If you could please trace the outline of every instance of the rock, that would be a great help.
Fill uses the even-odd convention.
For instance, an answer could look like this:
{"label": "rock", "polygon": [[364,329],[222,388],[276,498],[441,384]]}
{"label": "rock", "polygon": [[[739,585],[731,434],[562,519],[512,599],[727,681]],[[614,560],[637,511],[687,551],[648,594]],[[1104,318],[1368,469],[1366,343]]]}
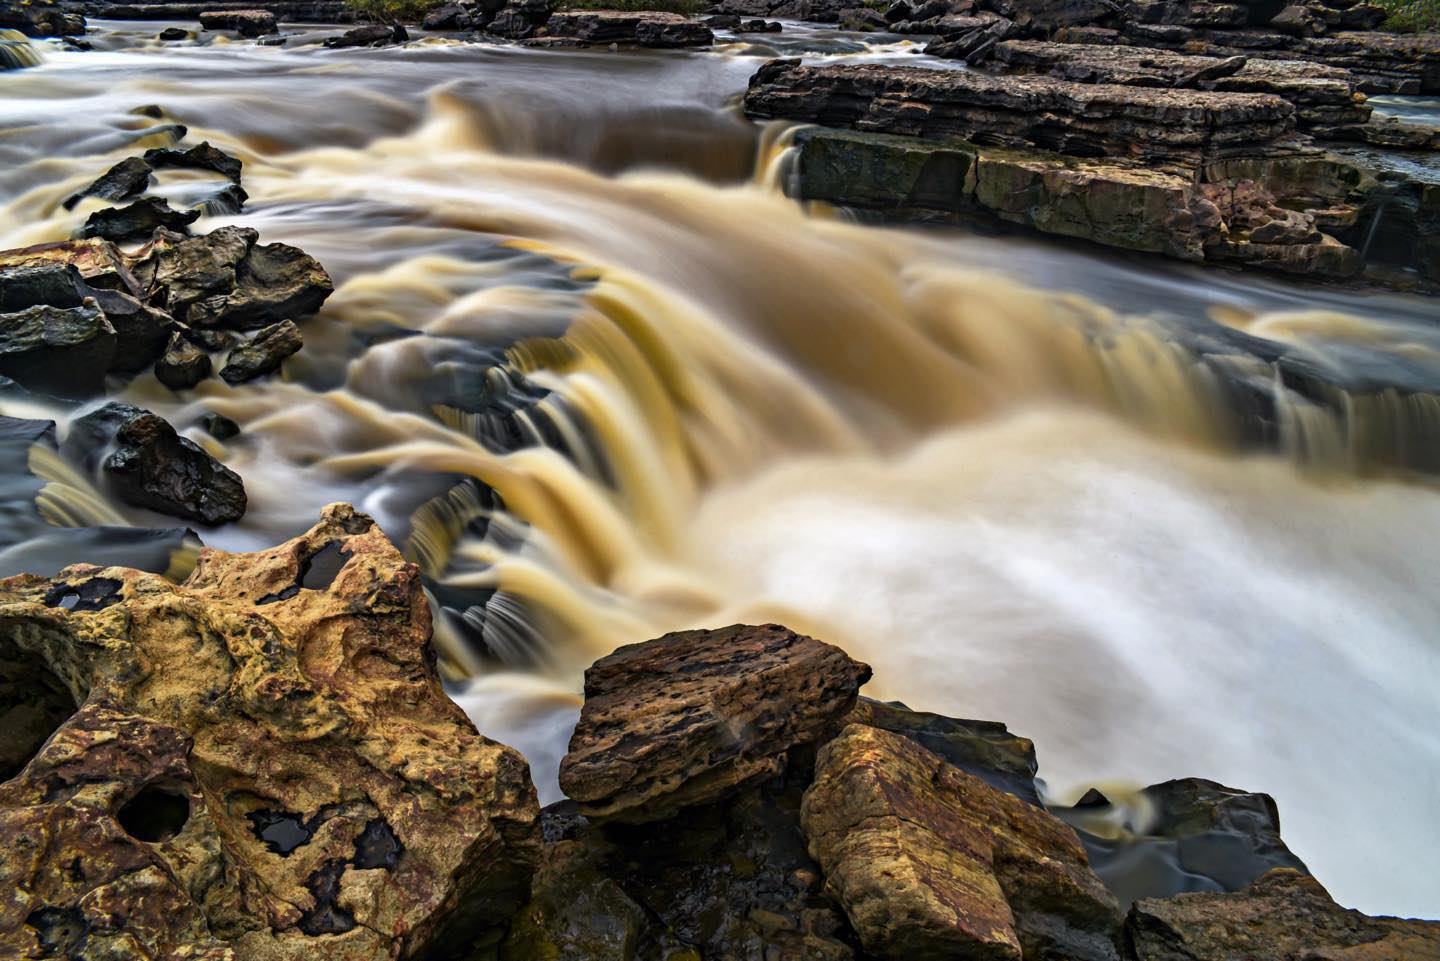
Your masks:
{"label": "rock", "polygon": [[1262,876],[1245,893],[1188,893],[1166,900],[1143,900],[1133,905],[1124,927],[1137,961],[1227,961],[1244,958],[1262,958],[1266,961],[1316,961],[1345,958],[1359,961],[1433,961],[1440,958],[1440,923],[1371,917],[1338,906],[1316,879],[1288,869],[1276,869]]}
{"label": "rock", "polygon": [[279,32],[275,15],[269,11],[257,9],[237,10],[223,10],[199,12],[198,18],[203,30],[223,30],[234,31],[243,37],[253,38]]}
{"label": "rock", "polygon": [[229,183],[199,200],[192,208],[200,211],[206,216],[218,216],[240,213],[250,196],[239,184]]}
{"label": "rock", "polygon": [[160,382],[172,390],[178,391],[193,388],[212,374],[212,363],[210,357],[184,337],[183,333],[177,332],[172,335],[162,357],[155,363],[154,372]]}
{"label": "rock", "polygon": [[[241,478],[188,439],[179,436],[170,424],[153,413],[128,405],[111,402],[72,424],[72,434],[89,440],[85,446],[96,452],[109,446],[92,442],[96,438],[113,438],[114,450],[102,460],[102,470],[117,495],[128,504],[210,525],[219,525],[240,519],[246,511],[247,499]],[[67,450],[75,446],[67,437]]]}
{"label": "rock", "polygon": [[943,58],[963,60],[968,64],[974,64],[990,58],[1000,41],[1015,32],[1017,28],[1012,21],[1002,18],[959,34],[946,32],[941,38],[927,45],[925,49],[926,54]]}
{"label": "rock", "polygon": [[586,670],[584,707],[559,772],[561,787],[587,817],[643,822],[666,818],[682,808],[718,799],[742,784],[771,777],[783,768],[786,752],[797,745],[813,743],[854,707],[858,689],[869,677],[869,668],[850,659],[839,649],[773,624],[759,627],[736,625],[718,630],[677,632],[649,642],[621,647]]}
{"label": "rock", "polygon": [[84,197],[93,196],[104,200],[121,201],[143,194],[148,188],[152,171],[150,165],[140,158],[131,157],[121,161],[84,189],[68,198],[63,204],[66,209],[73,209]]}
{"label": "rock", "polygon": [[9,313],[43,305],[65,308],[80,307],[86,297],[93,296],[94,290],[84,280],[78,269],[71,264],[51,263],[0,267],[0,313]]}
{"label": "rock", "polygon": [[50,264],[68,264],[74,266],[90,286],[122,291],[138,297],[144,292],[130,270],[126,259],[112,242],[99,239],[40,244],[24,248],[0,251],[0,267],[13,266],[36,266]]}
{"label": "rock", "polygon": [[1320,35],[1325,32],[1326,26],[1323,19],[1313,14],[1309,8],[1300,4],[1291,4],[1280,11],[1270,22],[1271,28],[1290,35],[1307,37]]}
{"label": "rock", "polygon": [[1294,106],[1271,95],[1144,89],[1108,84],[1081,84],[1042,76],[997,77],[975,72],[875,65],[802,66],[797,59],[766,63],[751,80],[745,98],[746,114],[757,119],[779,119],[930,138],[962,138],[1015,147],[1034,147],[1082,157],[1121,157],[1145,162],[1198,163],[1233,155],[1278,154],[1296,150]]}
{"label": "rock", "polygon": [[546,36],[570,38],[593,44],[623,43],[651,47],[679,47],[709,45],[715,40],[708,26],[677,14],[645,11],[639,12],[617,11],[575,11],[557,13],[550,17],[545,28]]}
{"label": "rock", "polygon": [[503,7],[485,27],[486,32],[511,39],[525,39],[533,37],[547,24],[553,12],[550,0],[513,0]]}
{"label": "rock", "polygon": [[761,19],[743,20],[734,30],[739,33],[782,33],[783,27],[779,21],[768,21]]}
{"label": "rock", "polygon": [[255,42],[257,46],[270,47],[276,47],[283,46],[287,43],[289,38],[284,36],[271,35],[257,38]]}
{"label": "rock", "polygon": [[827,890],[842,904],[866,951],[883,958],[931,961],[958,959],[1116,959],[1120,916],[1114,899],[1088,867],[1085,852],[1073,830],[1044,811],[962,772],[907,737],[853,723],[819,751],[814,784],[805,793],[800,816],[811,854],[823,869]]}
{"label": "rock", "polygon": [[428,12],[423,20],[422,29],[428,31],[456,31],[473,29],[474,25],[469,10],[457,3],[447,3]]}
{"label": "rock", "polygon": [[842,29],[866,32],[884,30],[888,28],[888,23],[883,14],[876,10],[866,7],[852,7],[841,12],[838,23]]}
{"label": "rock", "polygon": [[162,30],[156,35],[156,39],[165,42],[171,42],[188,40],[191,36],[190,32],[182,28],[176,27],[169,27]]}
{"label": "rock", "polygon": [[241,428],[234,420],[214,412],[206,412],[200,419],[200,424],[205,431],[218,440],[223,441],[232,439],[241,433]]}
{"label": "rock", "polygon": [[328,48],[374,47],[406,42],[409,38],[405,28],[398,24],[391,25],[381,24],[367,24],[352,29],[339,36],[326,38],[323,43]]}
{"label": "rock", "polygon": [[145,152],[144,161],[155,168],[183,168],[213,171],[238,184],[241,178],[243,165],[242,161],[213,146],[208,141],[184,150],[172,148],[154,148]]}
{"label": "rock", "polygon": [[721,29],[730,30],[738,29],[742,21],[740,16],[736,14],[718,14],[716,15],[707,17],[704,23],[711,28],[717,30]]}
{"label": "rock", "polygon": [[12,313],[0,314],[0,374],[30,390],[66,398],[85,398],[102,392],[104,377],[114,359],[116,344],[115,330],[92,300],[70,309],[39,306]]}
{"label": "rock", "polygon": [[[493,942],[526,892],[539,847],[535,796],[523,757],[482,737],[440,688],[421,578],[366,516],[334,504],[311,531],[272,550],[240,555],[206,549],[183,587],[135,570],[77,565],[53,579],[24,575],[0,582],[0,659],[24,672],[33,706],[27,723],[4,726],[4,757],[25,767],[0,787],[0,831],[15,842],[0,850],[0,879],[11,905],[0,917],[0,942],[7,957],[253,959],[266,961],[414,959]],[[311,576],[320,557],[333,558],[323,579]]]}
{"label": "rock", "polygon": [[199,211],[176,211],[162,198],[142,198],[122,208],[106,208],[95,212],[90,215],[81,231],[82,238],[101,238],[113,241],[124,241],[152,235],[156,229],[161,227],[175,231],[182,231],[201,216]]}
{"label": "rock", "polygon": [[147,306],[128,294],[91,286],[72,263],[42,262],[32,266],[0,267],[0,313],[17,311],[38,306],[65,308],[80,308],[88,298],[100,307],[116,336],[115,351],[109,367],[114,370],[131,371],[144,367],[159,355],[168,336],[172,321],[168,314]]}
{"label": "rock", "polygon": [[296,325],[290,321],[284,321],[262,330],[248,342],[230,353],[226,365],[220,372],[221,378],[231,385],[247,382],[274,372],[279,369],[284,359],[298,352],[303,346],[303,339]]}
{"label": "rock", "polygon": [[28,37],[66,37],[82,35],[86,32],[86,18],[51,0],[25,0],[25,2],[10,2],[0,3],[0,29],[11,29],[16,30]]}

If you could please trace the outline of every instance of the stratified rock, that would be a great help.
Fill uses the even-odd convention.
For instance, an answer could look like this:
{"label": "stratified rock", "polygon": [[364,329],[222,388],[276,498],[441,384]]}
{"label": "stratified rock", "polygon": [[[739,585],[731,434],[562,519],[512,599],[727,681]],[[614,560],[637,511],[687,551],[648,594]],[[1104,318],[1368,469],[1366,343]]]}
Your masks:
{"label": "stratified rock", "polygon": [[1290,869],[1277,869],[1263,876],[1244,893],[1184,894],[1168,900],[1143,900],[1133,906],[1124,925],[1136,961],[1238,961],[1251,958],[1269,961],[1436,961],[1440,958],[1440,923],[1371,917],[1337,905],[1317,880]]}
{"label": "stratified rock", "polygon": [[1107,156],[1154,162],[1196,163],[1237,155],[1281,153],[1294,148],[1295,108],[1275,95],[1144,89],[1108,84],[1083,84],[1041,76],[996,77],[976,72],[862,64],[802,66],[799,60],[777,60],[764,65],[751,79],[744,103],[747,114],[758,119],[780,119],[931,138],[964,138],[990,144],[1037,148],[1085,157]]}
{"label": "stratified rock", "polygon": [[482,737],[439,685],[422,579],[366,516],[335,504],[309,533],[269,551],[232,555],[207,548],[184,586],[129,569],[73,566],[54,579],[23,575],[0,582],[0,660],[23,671],[32,705],[27,721],[0,729],[0,757],[24,769],[0,786],[0,884],[8,895],[0,920],[0,953],[9,958],[202,959],[206,961],[374,961],[428,957],[490,942],[524,896],[538,851],[536,800],[523,757]]}
{"label": "stratified rock", "polygon": [[66,450],[73,449],[84,437],[87,453],[103,451],[113,443],[115,449],[102,461],[103,472],[114,491],[126,503],[209,525],[225,524],[242,518],[248,505],[242,479],[191,441],[178,435],[172,426],[156,414],[128,405],[111,402],[73,423]]}
{"label": "stratified rock", "polygon": [[786,751],[818,740],[854,707],[858,689],[870,676],[868,666],[851,660],[840,649],[776,625],[754,626],[736,625],[722,629],[678,632],[650,641],[623,647],[592,665],[585,674],[585,704],[560,770],[560,786],[586,816],[641,822],[667,817],[684,807],[716,800],[744,783],[771,777],[783,768]]}
{"label": "stratified rock", "polygon": [[12,313],[0,314],[0,374],[31,390],[68,398],[85,398],[102,392],[104,377],[114,359],[116,344],[115,330],[92,300],[71,309],[39,306]]}
{"label": "stratified rock", "polygon": [[181,232],[201,216],[199,211],[176,211],[162,198],[146,197],[121,208],[107,208],[91,213],[82,230],[82,236],[88,238],[101,238],[113,241],[123,241],[150,237],[158,227]]}
{"label": "stratified rock", "polygon": [[156,148],[146,151],[143,159],[154,168],[183,168],[214,171],[238,184],[241,178],[243,164],[240,159],[227,154],[207,141],[184,150],[173,148]]}
{"label": "stratified rock", "polygon": [[503,7],[485,27],[486,32],[510,39],[525,39],[533,37],[546,25],[553,12],[552,0],[513,0]]}
{"label": "stratified rock", "polygon": [[172,336],[162,357],[155,363],[154,372],[158,380],[167,387],[176,391],[193,388],[212,374],[212,363],[210,357],[184,337],[182,333],[176,332]]}
{"label": "stratified rock", "polygon": [[41,244],[28,247],[0,251],[0,267],[66,264],[74,266],[90,286],[122,291],[135,296],[143,295],[142,289],[130,270],[125,257],[112,242],[100,239],[90,239]]}
{"label": "stratified rock", "polygon": [[843,906],[867,952],[895,961],[959,961],[965,959],[1115,961],[1120,915],[1114,899],[1088,867],[1085,852],[1073,830],[1043,810],[963,772],[904,736],[853,723],[820,750],[814,783],[805,794],[801,817],[811,854],[823,868],[827,888]]}
{"label": "stratified rock", "polygon": [[121,161],[88,186],[63,202],[66,209],[73,209],[83,198],[93,196],[104,200],[121,201],[140,195],[148,188],[152,171],[150,165],[140,158],[132,157]]}
{"label": "stratified rock", "polygon": [[296,325],[288,320],[262,330],[246,344],[230,353],[226,365],[220,372],[221,378],[233,385],[250,381],[277,371],[285,359],[303,348],[303,339]]}
{"label": "stratified rock", "polygon": [[367,24],[352,29],[339,36],[329,37],[323,41],[323,45],[328,48],[376,47],[405,42],[410,38],[403,25]]}
{"label": "stratified rock", "polygon": [[713,32],[704,24],[677,14],[651,11],[574,11],[557,13],[550,17],[546,25],[546,36],[571,38],[594,44],[620,43],[652,47],[679,47],[708,45],[714,42]]}
{"label": "stratified rock", "polygon": [[250,10],[225,10],[200,12],[198,16],[203,30],[232,30],[244,37],[254,38],[279,32],[275,15],[266,10],[252,9]]}

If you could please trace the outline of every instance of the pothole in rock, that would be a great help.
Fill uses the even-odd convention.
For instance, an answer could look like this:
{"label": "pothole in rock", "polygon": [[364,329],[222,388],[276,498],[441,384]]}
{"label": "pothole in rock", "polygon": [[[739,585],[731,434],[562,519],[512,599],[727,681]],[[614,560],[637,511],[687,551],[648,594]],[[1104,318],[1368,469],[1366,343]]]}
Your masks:
{"label": "pothole in rock", "polygon": [[298,815],[287,812],[266,809],[250,812],[247,816],[257,837],[274,853],[285,857],[310,840],[314,831],[314,823],[308,823]]}
{"label": "pothole in rock", "polygon": [[121,601],[122,582],[114,579],[96,577],[77,585],[61,583],[54,586],[45,597],[45,605],[75,612],[88,612],[101,610]]}
{"label": "pothole in rock", "polygon": [[22,651],[12,639],[0,636],[0,781],[6,781],[18,774],[60,726],[76,711],[78,706],[64,682],[38,658]]}
{"label": "pothole in rock", "polygon": [[282,590],[262,597],[256,603],[262,605],[290,599],[298,595],[301,590],[327,590],[352,556],[339,541],[333,541],[302,560],[299,565],[297,582]]}
{"label": "pothole in rock", "polygon": [[35,931],[43,957],[69,958],[74,947],[85,938],[88,930],[84,917],[78,909],[46,907],[35,911],[26,916],[25,924]]}
{"label": "pothole in rock", "polygon": [[149,843],[160,843],[171,839],[183,829],[190,816],[190,803],[188,798],[177,789],[156,785],[147,785],[116,812],[116,818],[126,833],[138,840]]}

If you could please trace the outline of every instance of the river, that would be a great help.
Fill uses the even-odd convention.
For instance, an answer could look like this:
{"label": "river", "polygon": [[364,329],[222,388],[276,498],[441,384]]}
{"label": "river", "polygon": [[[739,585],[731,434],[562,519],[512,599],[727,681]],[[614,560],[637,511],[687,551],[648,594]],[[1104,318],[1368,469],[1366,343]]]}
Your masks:
{"label": "river", "polygon": [[[840,645],[876,668],[869,693],[945,714],[999,719],[1035,741],[1050,795],[1073,799],[1089,784],[1140,784],[1195,774],[1277,797],[1287,840],[1342,903],[1376,913],[1440,917],[1440,584],[1440,495],[1396,437],[1440,442],[1440,411],[1427,397],[1342,391],[1333,410],[1281,389],[1273,447],[1255,450],[1221,371],[1270,384],[1274,371],[1233,345],[1262,337],[1343,384],[1440,385],[1440,313],[1433,299],[1311,286],[954,229],[888,229],[785,199],[787,130],[748,124],[733,103],[762,59],[781,54],[921,62],[910,42],[789,25],[785,34],[693,53],[543,50],[424,37],[400,49],[330,51],[297,38],[284,47],[161,44],[151,39],[166,23],[95,23],[90,53],[44,46],[41,66],[0,75],[0,247],[67,237],[99,202],[65,211],[59,203],[118,159],[170,141],[172,123],[243,158],[250,203],[241,215],[203,218],[196,230],[239,222],[317,256],[338,286],[283,378],[232,388],[215,378],[181,399],[146,374],[113,395],[158,411],[245,477],[251,510],[240,524],[199,533],[209,546],[253,550],[304,531],[324,503],[347,499],[375,515],[431,579],[448,682],[485,733],[525,750],[546,801],[577,709],[582,668],[614,647],[680,628],[774,619]],[[175,527],[175,521],[113,502],[71,468],[31,460],[45,479],[40,513],[53,523]],[[87,560],[86,544],[16,521],[0,556],[6,573]],[[5,398],[0,413],[67,421],[87,409]],[[234,418],[242,435],[222,444],[196,426],[207,410]],[[165,173],[162,189],[179,198],[206,186],[195,174]],[[1390,109],[1427,114],[1436,105],[1397,101]]]}

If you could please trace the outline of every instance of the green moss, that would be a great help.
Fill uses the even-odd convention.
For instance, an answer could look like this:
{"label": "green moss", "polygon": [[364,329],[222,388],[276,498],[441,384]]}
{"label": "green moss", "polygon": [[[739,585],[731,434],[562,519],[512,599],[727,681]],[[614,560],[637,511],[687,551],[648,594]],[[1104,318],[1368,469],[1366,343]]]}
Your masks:
{"label": "green moss", "polygon": [[1383,25],[1385,29],[1406,33],[1414,33],[1440,31],[1440,0],[1374,0],[1380,5],[1390,11],[1390,15]]}

